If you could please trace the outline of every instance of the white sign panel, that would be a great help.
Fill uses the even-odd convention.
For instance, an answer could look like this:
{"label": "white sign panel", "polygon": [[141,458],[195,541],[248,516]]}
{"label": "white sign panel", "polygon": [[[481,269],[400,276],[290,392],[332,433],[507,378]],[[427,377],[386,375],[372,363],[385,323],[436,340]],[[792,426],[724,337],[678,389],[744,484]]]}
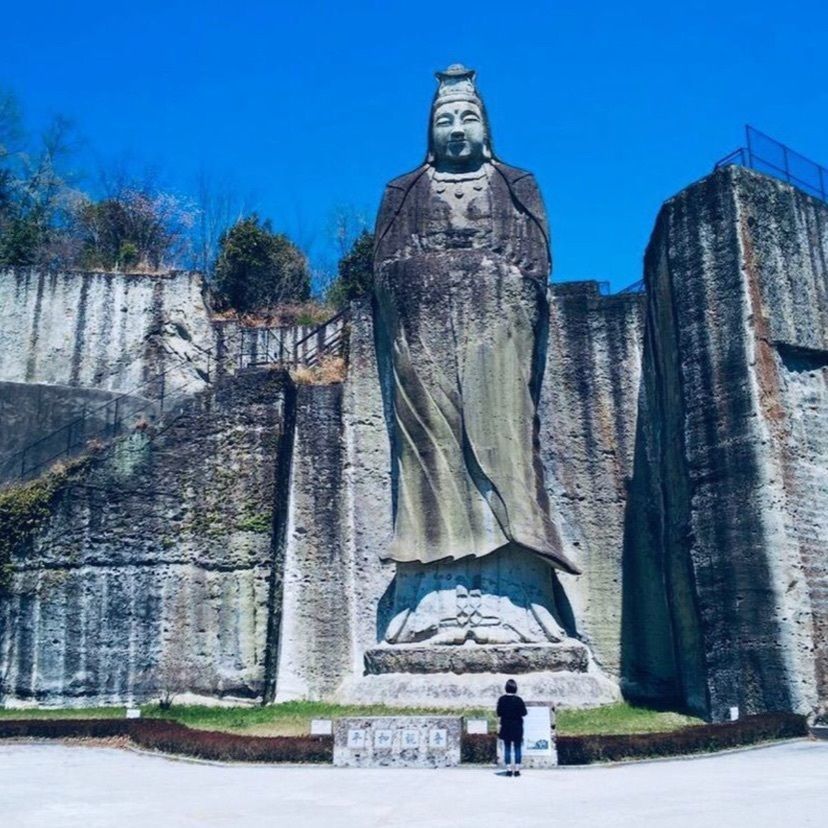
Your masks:
{"label": "white sign panel", "polygon": [[332,720],[326,719],[315,719],[311,721],[311,727],[310,729],[311,735],[331,735],[333,731],[332,728]]}
{"label": "white sign panel", "polygon": [[527,715],[524,719],[524,731],[523,752],[528,756],[534,756],[551,755],[552,751],[551,736],[551,723],[550,708],[546,706],[529,706]]}
{"label": "white sign panel", "polygon": [[469,719],[466,724],[468,734],[488,734],[488,721],[485,719]]}

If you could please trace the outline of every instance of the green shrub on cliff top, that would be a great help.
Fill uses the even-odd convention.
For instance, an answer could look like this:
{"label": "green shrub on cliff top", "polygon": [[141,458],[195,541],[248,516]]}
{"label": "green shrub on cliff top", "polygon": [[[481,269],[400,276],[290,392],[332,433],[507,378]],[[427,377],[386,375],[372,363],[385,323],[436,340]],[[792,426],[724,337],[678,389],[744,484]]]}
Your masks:
{"label": "green shrub on cliff top", "polygon": [[351,248],[339,261],[337,278],[330,286],[326,294],[326,300],[338,308],[342,308],[351,300],[366,296],[371,292],[373,285],[373,259],[374,235],[365,229],[356,239]]}
{"label": "green shrub on cliff top", "polygon": [[258,216],[254,214],[239,221],[221,236],[215,270],[214,292],[221,305],[240,311],[259,311],[287,303],[303,302],[310,297],[310,275],[305,257],[295,244],[283,234],[273,233],[269,221],[261,222]]}

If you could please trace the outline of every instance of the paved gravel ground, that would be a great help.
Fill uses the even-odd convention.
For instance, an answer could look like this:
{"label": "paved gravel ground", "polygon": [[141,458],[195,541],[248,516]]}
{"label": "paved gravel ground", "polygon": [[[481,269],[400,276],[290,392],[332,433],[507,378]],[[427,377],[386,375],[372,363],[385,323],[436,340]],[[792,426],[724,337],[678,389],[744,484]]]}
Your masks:
{"label": "paved gravel ground", "polygon": [[525,772],[520,779],[505,778],[485,769],[421,770],[389,769],[364,770],[315,767],[228,766],[194,763],[115,749],[51,744],[0,744],[0,826],[66,828],[200,826],[324,826],[473,826],[477,828],[615,826],[721,827],[784,828],[828,825],[828,743],[799,741],[753,750],[701,758],[609,766]]}

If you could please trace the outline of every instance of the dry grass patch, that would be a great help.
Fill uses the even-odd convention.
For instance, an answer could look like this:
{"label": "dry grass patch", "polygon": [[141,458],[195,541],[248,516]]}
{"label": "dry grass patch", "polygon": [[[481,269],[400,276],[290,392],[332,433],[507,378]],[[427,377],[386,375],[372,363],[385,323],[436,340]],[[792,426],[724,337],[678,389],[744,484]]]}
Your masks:
{"label": "dry grass patch", "polygon": [[291,376],[295,383],[302,385],[328,385],[343,382],[347,376],[347,364],[344,358],[340,356],[329,356],[322,359],[318,364],[311,366],[299,366],[291,370]]}
{"label": "dry grass patch", "polygon": [[212,319],[224,321],[234,321],[246,328],[267,327],[289,327],[298,326],[315,327],[325,322],[337,314],[338,310],[334,306],[324,303],[311,300],[303,303],[287,303],[272,307],[243,312],[232,309],[213,310]]}

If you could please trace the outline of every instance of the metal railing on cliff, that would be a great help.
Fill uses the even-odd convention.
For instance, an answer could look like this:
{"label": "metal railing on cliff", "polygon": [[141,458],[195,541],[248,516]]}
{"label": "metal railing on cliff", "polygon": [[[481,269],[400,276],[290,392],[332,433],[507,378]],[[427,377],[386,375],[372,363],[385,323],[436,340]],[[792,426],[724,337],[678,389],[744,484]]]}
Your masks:
{"label": "metal railing on cliff", "polygon": [[735,164],[756,170],[780,179],[823,201],[828,201],[828,169],[793,150],[791,148],[749,125],[745,125],[746,143],[714,164],[714,169]]}
{"label": "metal railing on cliff", "polygon": [[347,335],[348,310],[346,309],[318,325],[291,344],[287,344],[284,332],[293,329],[284,328],[244,329],[248,342],[238,351],[239,368],[269,365],[282,365],[287,367],[310,366],[317,365],[323,357],[341,352]]}
{"label": "metal railing on cliff", "polygon": [[[166,401],[172,398],[179,400],[195,381],[210,385],[215,379],[249,368],[273,366],[288,368],[318,365],[325,356],[342,354],[346,342],[348,313],[346,309],[318,325],[288,346],[285,333],[289,328],[255,328],[241,327],[228,339],[223,341],[214,349],[205,349],[192,344],[202,359],[198,366],[190,356],[183,357],[129,390],[98,406],[83,409],[81,414],[7,457],[0,469],[0,483],[7,484],[30,477],[64,458],[77,454],[95,440],[111,440],[164,413]],[[191,373],[178,386],[170,386],[169,377],[180,368],[191,369]],[[153,397],[143,397],[149,391]],[[233,347],[238,342],[238,351]]]}

